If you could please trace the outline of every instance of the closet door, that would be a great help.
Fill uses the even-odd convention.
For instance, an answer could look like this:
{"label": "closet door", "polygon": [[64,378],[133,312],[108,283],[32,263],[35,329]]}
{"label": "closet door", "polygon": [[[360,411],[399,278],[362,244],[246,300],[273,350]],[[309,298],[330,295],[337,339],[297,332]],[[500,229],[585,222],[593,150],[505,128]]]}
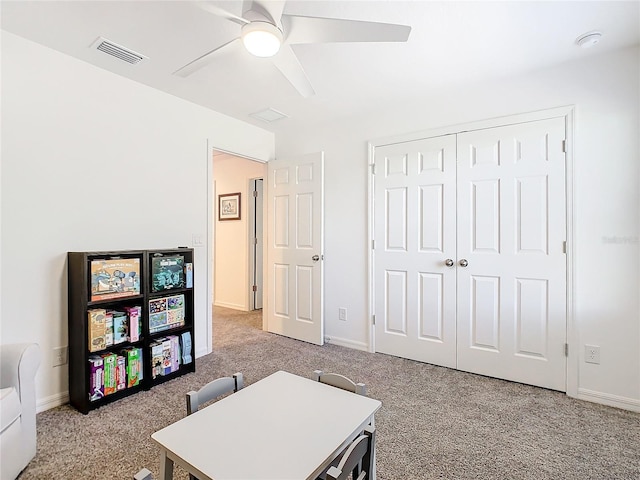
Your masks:
{"label": "closet door", "polygon": [[566,391],[566,360],[564,349],[566,338],[566,260],[564,252],[566,233],[565,155],[563,149],[565,127],[564,118],[559,118],[462,133],[458,135],[457,202],[457,369],[553,389]]}
{"label": "closet door", "polygon": [[455,134],[378,147],[375,152],[374,200],[375,246],[374,252],[375,338],[376,351],[393,355],[450,367],[456,367],[456,268],[447,264],[448,258],[453,266],[455,259],[456,199],[456,153]]}

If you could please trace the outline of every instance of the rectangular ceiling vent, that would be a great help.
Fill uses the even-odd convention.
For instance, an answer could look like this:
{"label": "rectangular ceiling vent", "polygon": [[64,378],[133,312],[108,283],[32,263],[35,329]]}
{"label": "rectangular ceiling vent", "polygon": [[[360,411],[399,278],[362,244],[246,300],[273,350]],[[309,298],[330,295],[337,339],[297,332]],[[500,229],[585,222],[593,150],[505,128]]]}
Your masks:
{"label": "rectangular ceiling vent", "polygon": [[108,40],[103,38],[99,38],[94,44],[98,50],[131,64],[136,64],[147,58],[147,57]]}
{"label": "rectangular ceiling vent", "polygon": [[273,122],[284,118],[288,118],[287,115],[272,108],[268,108],[262,111],[256,112],[249,115],[253,117],[268,123],[272,123]]}

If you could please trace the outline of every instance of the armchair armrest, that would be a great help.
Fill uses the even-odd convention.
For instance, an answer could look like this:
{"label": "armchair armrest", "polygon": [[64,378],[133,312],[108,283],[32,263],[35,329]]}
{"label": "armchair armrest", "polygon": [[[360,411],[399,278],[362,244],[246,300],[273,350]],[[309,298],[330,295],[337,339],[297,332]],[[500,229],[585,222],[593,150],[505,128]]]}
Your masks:
{"label": "armchair armrest", "polygon": [[0,345],[0,388],[11,387],[15,387],[20,397],[21,403],[25,401],[27,396],[33,395],[35,408],[35,394],[34,381],[36,373],[40,363],[40,350],[38,345],[33,343],[16,344]]}

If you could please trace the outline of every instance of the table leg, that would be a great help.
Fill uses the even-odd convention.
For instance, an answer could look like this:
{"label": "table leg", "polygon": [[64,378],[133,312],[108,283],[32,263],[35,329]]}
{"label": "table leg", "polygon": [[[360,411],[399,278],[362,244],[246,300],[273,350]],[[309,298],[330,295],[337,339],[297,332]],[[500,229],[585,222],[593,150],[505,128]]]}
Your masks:
{"label": "table leg", "polygon": [[173,464],[174,466],[173,460],[168,458],[165,451],[162,451],[160,455],[160,480],[173,480]]}

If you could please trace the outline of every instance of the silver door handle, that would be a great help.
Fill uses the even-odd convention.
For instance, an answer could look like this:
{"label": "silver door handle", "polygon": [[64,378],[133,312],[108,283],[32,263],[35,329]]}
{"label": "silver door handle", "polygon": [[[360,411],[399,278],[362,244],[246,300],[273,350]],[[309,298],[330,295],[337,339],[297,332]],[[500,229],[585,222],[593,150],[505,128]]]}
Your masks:
{"label": "silver door handle", "polygon": [[468,261],[466,259],[462,259],[459,261],[459,265],[462,267],[467,267],[468,265]]}
{"label": "silver door handle", "polygon": [[454,262],[455,263],[452,259],[446,259],[445,261],[445,265],[448,267],[450,267],[454,266]]}
{"label": "silver door handle", "polygon": [[320,256],[318,255],[314,255],[312,258],[313,262],[316,262],[320,260]]}

